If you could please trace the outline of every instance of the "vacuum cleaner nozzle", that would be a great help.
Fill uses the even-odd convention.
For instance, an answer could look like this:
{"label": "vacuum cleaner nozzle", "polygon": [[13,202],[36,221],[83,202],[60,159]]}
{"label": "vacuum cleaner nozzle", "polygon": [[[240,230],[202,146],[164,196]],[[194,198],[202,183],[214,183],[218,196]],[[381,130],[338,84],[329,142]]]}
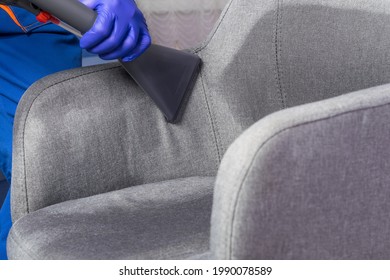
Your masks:
{"label": "vacuum cleaner nozzle", "polygon": [[179,112],[184,109],[187,95],[191,92],[200,68],[201,62],[200,58],[194,54],[157,45],[151,45],[145,53],[135,60],[130,62],[121,62],[123,66],[141,88],[148,94],[163,113],[167,121],[173,123],[178,121]]}

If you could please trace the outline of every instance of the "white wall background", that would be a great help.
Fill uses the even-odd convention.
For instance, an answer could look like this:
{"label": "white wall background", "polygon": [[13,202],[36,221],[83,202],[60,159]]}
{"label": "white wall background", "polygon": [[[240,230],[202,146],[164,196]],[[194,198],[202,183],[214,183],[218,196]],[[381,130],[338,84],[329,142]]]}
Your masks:
{"label": "white wall background", "polygon": [[138,0],[137,2],[139,7],[143,12],[145,16],[153,39],[155,43],[181,49],[193,47],[201,43],[207,36],[210,32],[218,18],[221,12],[228,0]]}
{"label": "white wall background", "polygon": [[[136,0],[137,4],[144,14],[152,37],[153,43],[180,49],[192,48],[198,45],[207,38],[215,23],[218,19],[222,10],[229,0]],[[100,63],[104,63],[99,58],[84,53],[83,65],[85,66]]]}

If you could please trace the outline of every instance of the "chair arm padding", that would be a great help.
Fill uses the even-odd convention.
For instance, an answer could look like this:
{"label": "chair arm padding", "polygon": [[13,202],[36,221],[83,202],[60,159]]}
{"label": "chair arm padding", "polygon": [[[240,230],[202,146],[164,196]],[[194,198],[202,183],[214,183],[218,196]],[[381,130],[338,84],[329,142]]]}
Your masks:
{"label": "chair arm padding", "polygon": [[215,176],[218,165],[218,159],[203,92],[197,82],[188,103],[181,122],[175,125],[167,123],[161,113],[147,95],[143,93],[126,72],[116,63],[66,71],[49,76],[32,85],[24,95],[17,109],[14,132],[14,154],[12,188],[12,211],[14,220],[32,211],[64,201],[106,192],[140,184],[191,176]]}
{"label": "chair arm padding", "polygon": [[280,111],[261,120],[244,132],[229,148],[223,159],[218,173],[213,205],[211,236],[211,249],[215,258],[224,259],[388,259],[390,255],[390,244],[388,237],[390,233],[390,225],[388,221],[390,189],[390,144],[390,85],[386,85]]}

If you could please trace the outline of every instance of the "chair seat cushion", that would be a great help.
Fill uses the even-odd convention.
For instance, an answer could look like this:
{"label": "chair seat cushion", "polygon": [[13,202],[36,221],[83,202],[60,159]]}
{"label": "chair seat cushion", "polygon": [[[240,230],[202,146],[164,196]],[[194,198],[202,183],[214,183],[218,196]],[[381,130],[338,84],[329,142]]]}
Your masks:
{"label": "chair seat cushion", "polygon": [[214,177],[192,177],[130,187],[120,190],[65,202],[47,207],[31,213],[18,220],[14,225],[8,239],[7,250],[9,259],[183,259],[207,252],[209,247],[209,235]]}

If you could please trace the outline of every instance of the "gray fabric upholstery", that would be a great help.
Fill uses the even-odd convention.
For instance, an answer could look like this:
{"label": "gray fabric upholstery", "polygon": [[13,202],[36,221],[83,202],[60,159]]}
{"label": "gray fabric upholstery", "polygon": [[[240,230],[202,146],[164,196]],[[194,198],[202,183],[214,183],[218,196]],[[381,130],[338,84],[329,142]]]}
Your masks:
{"label": "gray fabric upholstery", "polygon": [[338,97],[277,112],[261,120],[242,134],[228,150],[221,164],[217,179],[212,212],[211,246],[214,257],[218,259],[390,259],[390,253],[390,204],[388,200],[390,196],[390,160],[390,84]]}
{"label": "gray fabric upholstery", "polygon": [[194,177],[132,187],[107,193],[57,204],[34,212],[17,221],[13,227],[7,245],[10,258],[15,259],[182,259],[192,255],[204,253],[208,250],[211,207],[214,182],[214,177]]}
{"label": "gray fabric upholstery", "polygon": [[60,202],[141,184],[184,177],[215,175],[219,163],[204,98],[197,85],[195,91],[200,94],[193,94],[181,123],[176,125],[168,124],[148,96],[142,93],[125,71],[117,63],[89,68],[83,68],[54,75],[41,80],[32,86],[24,95],[18,107],[14,133],[13,187],[12,194],[12,216],[14,221],[27,213]]}
{"label": "gray fabric upholstery", "polygon": [[390,82],[390,16],[390,0],[268,0],[264,1],[254,0],[233,0],[228,5],[210,39],[199,53],[205,62],[202,79],[210,106],[217,141],[221,156],[233,140],[245,129],[261,118],[279,109],[320,100],[342,94]]}
{"label": "gray fabric upholstery", "polygon": [[[229,146],[244,130],[263,117],[279,110],[390,82],[390,0],[267,0],[231,0],[209,38],[202,46],[194,50],[203,60],[203,66],[181,122],[175,125],[168,124],[149,98],[140,90],[118,64],[112,64],[63,72],[43,79],[32,86],[25,94],[18,108],[15,121],[12,202],[12,218],[16,221],[27,214],[51,205],[143,184],[194,176],[215,176],[221,159]],[[245,257],[238,252],[233,254],[217,253],[219,257]],[[317,116],[313,108],[312,120]],[[321,102],[315,106],[322,108]]]}
{"label": "gray fabric upholstery", "polygon": [[178,125],[167,124],[161,114],[147,97],[117,64],[70,71],[43,79],[30,88],[23,98],[17,112],[14,143],[13,182],[15,186],[12,196],[13,221],[27,213],[55,203],[139,184],[190,176],[215,176],[219,162],[228,146],[246,128],[262,117],[279,109],[385,83],[390,81],[389,47],[390,39],[389,1],[362,1],[280,0],[266,1],[250,0],[244,1],[232,0],[227,6],[214,30],[205,44],[195,51],[202,57],[204,65],[182,120]]}

